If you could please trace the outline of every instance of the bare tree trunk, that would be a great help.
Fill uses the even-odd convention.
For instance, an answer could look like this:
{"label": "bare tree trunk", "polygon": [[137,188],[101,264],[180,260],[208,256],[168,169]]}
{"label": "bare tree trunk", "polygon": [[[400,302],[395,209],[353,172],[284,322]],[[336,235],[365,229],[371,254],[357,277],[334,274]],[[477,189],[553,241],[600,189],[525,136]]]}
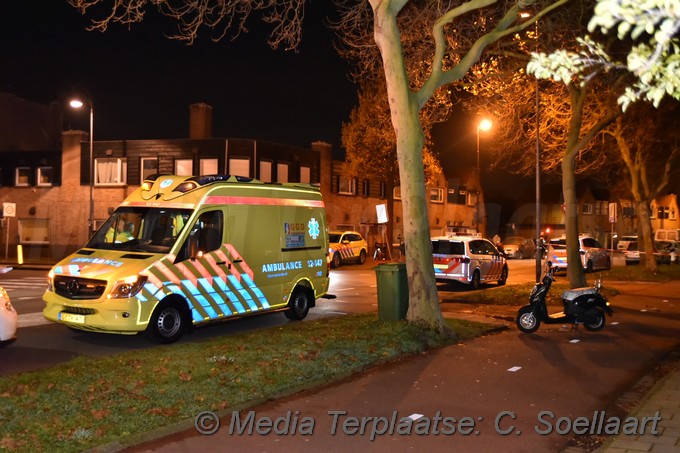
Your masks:
{"label": "bare tree trunk", "polygon": [[650,216],[649,204],[645,199],[641,200],[635,199],[635,210],[640,230],[638,238],[638,249],[645,254],[640,260],[644,260],[646,270],[653,273],[658,272],[658,265],[654,254],[653,237]]}
{"label": "bare tree trunk", "polygon": [[575,160],[579,147],[579,142],[582,123],[585,94],[585,90],[570,87],[571,101],[571,115],[564,158],[561,165],[562,169],[562,181],[565,209],[565,221],[567,252],[567,275],[571,288],[585,287],[586,283],[583,266],[581,260],[579,238],[578,207],[578,200],[576,192]]}
{"label": "bare tree trunk", "polygon": [[562,181],[565,209],[565,221],[567,252],[567,275],[571,288],[585,287],[586,283],[584,271],[581,260],[579,241],[578,204],[576,189],[574,167],[574,159],[565,157],[562,163]]}
{"label": "bare tree trunk", "polygon": [[424,170],[422,152],[424,136],[419,117],[419,107],[414,93],[410,89],[409,82],[403,59],[399,32],[397,27],[395,6],[387,2],[374,5],[374,36],[381,53],[385,75],[392,122],[395,129],[402,201],[409,295],[409,306],[407,317],[408,321],[420,324],[440,332],[446,331],[439,303],[432,259]]}

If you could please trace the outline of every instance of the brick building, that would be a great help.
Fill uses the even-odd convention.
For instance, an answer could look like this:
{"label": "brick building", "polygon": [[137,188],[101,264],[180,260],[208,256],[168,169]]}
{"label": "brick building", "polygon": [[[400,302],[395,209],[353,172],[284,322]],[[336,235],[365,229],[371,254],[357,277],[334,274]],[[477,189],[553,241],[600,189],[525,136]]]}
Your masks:
{"label": "brick building", "polygon": [[[376,205],[393,205],[389,213],[392,230],[392,243],[403,234],[403,223],[399,187],[394,188],[392,204],[384,182],[377,178],[358,179],[345,174],[343,162],[332,159],[332,145],[321,141],[312,143],[309,149],[249,139],[212,138],[212,107],[205,104],[190,105],[189,139],[92,141],[93,179],[90,178],[90,145],[88,133],[80,131],[61,131],[62,111],[56,106],[47,107],[3,94],[0,105],[0,153],[3,157],[0,173],[0,202],[11,208],[3,219],[0,232],[1,253],[10,261],[16,258],[17,245],[22,245],[25,262],[55,261],[82,246],[88,240],[90,213],[96,229],[123,199],[138,187],[146,176],[156,173],[195,174],[229,174],[253,177],[266,182],[307,182],[320,185],[326,203],[329,227],[333,229],[354,229],[362,232],[371,245],[383,239],[387,228],[378,224]],[[428,187],[430,231],[434,236],[449,231],[484,231],[485,215],[477,215],[477,207],[483,207],[483,196],[474,171],[460,178],[441,179],[432,187]]]}

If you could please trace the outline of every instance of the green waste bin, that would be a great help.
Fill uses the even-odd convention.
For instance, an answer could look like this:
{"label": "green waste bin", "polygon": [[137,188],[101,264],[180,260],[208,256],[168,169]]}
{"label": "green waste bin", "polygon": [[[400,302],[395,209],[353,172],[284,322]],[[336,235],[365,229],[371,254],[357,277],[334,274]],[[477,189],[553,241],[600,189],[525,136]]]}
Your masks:
{"label": "green waste bin", "polygon": [[378,301],[379,319],[389,321],[393,321],[405,319],[408,308],[408,283],[405,263],[386,263],[378,265],[374,268],[376,272]]}

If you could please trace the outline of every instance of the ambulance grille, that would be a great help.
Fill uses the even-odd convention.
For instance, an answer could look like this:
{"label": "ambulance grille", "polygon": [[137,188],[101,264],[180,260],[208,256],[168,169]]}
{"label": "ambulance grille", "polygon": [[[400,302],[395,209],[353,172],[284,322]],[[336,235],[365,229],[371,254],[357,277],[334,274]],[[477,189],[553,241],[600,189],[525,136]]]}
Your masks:
{"label": "ambulance grille", "polygon": [[99,299],[104,292],[106,287],[106,281],[100,280],[81,278],[69,276],[56,276],[54,283],[56,293],[69,299]]}
{"label": "ambulance grille", "polygon": [[95,314],[97,310],[90,308],[78,307],[68,306],[64,306],[64,308],[62,312],[74,314],[80,314],[84,315]]}

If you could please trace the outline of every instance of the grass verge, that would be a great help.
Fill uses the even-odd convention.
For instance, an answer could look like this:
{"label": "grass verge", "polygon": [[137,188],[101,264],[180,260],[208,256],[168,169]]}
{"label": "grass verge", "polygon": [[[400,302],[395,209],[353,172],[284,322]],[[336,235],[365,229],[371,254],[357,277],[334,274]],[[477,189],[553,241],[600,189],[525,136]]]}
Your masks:
{"label": "grass verge", "polygon": [[658,266],[658,271],[653,273],[646,270],[644,264],[639,265],[619,266],[615,266],[610,270],[602,273],[604,280],[621,281],[648,281],[663,282],[680,279],[680,265],[674,265],[662,264]]}
{"label": "grass verge", "polygon": [[[0,450],[17,452],[30,451],[81,451],[114,442],[125,444],[140,434],[195,417],[201,411],[246,407],[250,403],[275,398],[312,385],[322,385],[373,366],[451,343],[435,333],[404,322],[384,322],[372,314],[346,316],[288,325],[195,343],[182,343],[99,358],[81,357],[47,370],[4,377],[0,382]],[[494,328],[489,325],[460,320],[448,320],[461,341],[482,335]]]}
{"label": "grass verge", "polygon": [[[586,275],[587,283],[592,285],[598,276],[602,277],[603,284],[602,293],[608,300],[619,294],[615,287],[607,282],[626,281],[641,281],[664,282],[675,280],[680,280],[680,265],[659,265],[658,272],[654,273],[648,272],[643,265],[633,265],[631,266],[616,266],[609,270]],[[489,305],[523,305],[528,303],[529,295],[535,283],[516,284],[499,287],[490,287],[483,291],[475,291],[457,294],[452,301],[466,302]],[[556,280],[553,284],[548,295],[547,305],[562,305],[561,295],[564,290],[569,289],[568,279],[565,274],[556,274]]]}

